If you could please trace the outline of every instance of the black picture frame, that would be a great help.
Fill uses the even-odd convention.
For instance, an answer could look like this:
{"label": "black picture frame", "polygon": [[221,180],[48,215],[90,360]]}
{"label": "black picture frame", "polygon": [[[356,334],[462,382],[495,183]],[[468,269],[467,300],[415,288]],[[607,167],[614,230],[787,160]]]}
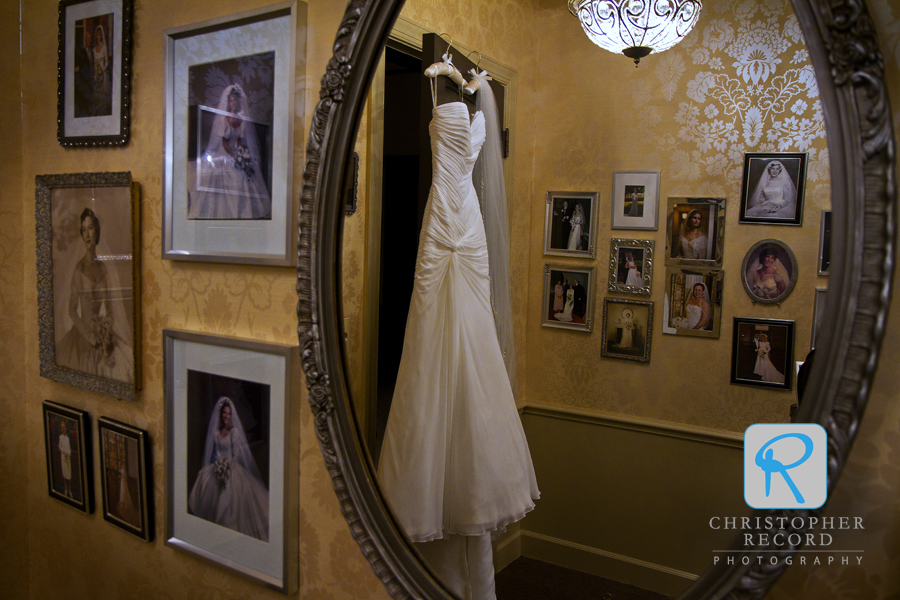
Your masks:
{"label": "black picture frame", "polygon": [[[743,317],[734,317],[731,365],[731,383],[736,384],[784,390],[792,390],[794,366],[794,321]],[[768,343],[768,349],[763,345]]]}
{"label": "black picture frame", "polygon": [[98,445],[100,457],[101,491],[104,520],[115,525],[147,542],[152,541],[154,529],[153,518],[153,504],[149,434],[145,431],[105,417],[99,417],[98,422]]}
{"label": "black picture frame", "polygon": [[[758,153],[745,153],[739,218],[739,223],[748,224],[786,225],[801,226],[806,185],[808,153],[772,153],[760,152]],[[786,174],[793,188],[793,193],[774,186],[778,193],[768,192],[768,197],[763,187],[762,177],[770,172],[770,167],[774,169],[773,163],[779,163],[782,167],[777,177],[782,178]],[[791,193],[796,194],[792,202],[789,197]]]}
{"label": "black picture frame", "polygon": [[59,4],[58,25],[58,118],[57,139],[62,147],[106,147],[123,146],[129,141],[131,117],[131,81],[133,0],[61,0]]}
{"label": "black picture frame", "polygon": [[43,423],[49,496],[66,504],[86,514],[90,514],[94,511],[93,478],[90,439],[90,421],[86,412],[47,400],[43,404]]}

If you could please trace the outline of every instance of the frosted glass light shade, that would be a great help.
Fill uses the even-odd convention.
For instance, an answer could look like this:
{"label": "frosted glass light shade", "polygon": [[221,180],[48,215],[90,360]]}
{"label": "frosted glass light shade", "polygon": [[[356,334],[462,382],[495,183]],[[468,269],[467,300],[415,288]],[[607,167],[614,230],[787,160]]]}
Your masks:
{"label": "frosted glass light shade", "polygon": [[653,52],[659,52],[669,49],[683,39],[691,30],[698,20],[701,8],[701,0],[568,0],[569,11],[579,19],[585,32],[592,42],[604,49],[616,53],[622,53],[635,60],[636,66],[641,58]]}

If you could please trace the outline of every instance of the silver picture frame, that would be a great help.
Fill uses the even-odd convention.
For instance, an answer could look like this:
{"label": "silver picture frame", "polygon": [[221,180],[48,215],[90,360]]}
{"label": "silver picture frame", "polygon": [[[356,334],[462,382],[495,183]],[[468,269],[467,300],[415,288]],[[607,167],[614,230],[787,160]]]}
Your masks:
{"label": "silver picture frame", "polygon": [[[717,339],[720,337],[724,287],[724,272],[720,270],[706,269],[696,269],[677,267],[666,267],[662,328],[664,334]],[[692,290],[696,289],[699,283],[703,285],[708,307],[705,324],[700,321],[691,325],[687,310],[686,303]]]}
{"label": "silver picture frame", "polygon": [[[542,326],[588,332],[592,331],[595,289],[595,268],[561,264],[544,264]],[[563,287],[561,301],[558,289],[559,285]],[[568,287],[572,287],[570,300]],[[579,290],[578,286],[584,289]]]}
{"label": "silver picture frame", "polygon": [[611,210],[611,229],[658,230],[660,179],[660,171],[636,171],[616,171],[613,175]]}
{"label": "silver picture frame", "polygon": [[[305,70],[306,4],[298,0],[290,1],[165,31],[164,133],[162,253],[163,259],[290,266],[296,263],[295,227],[297,202],[293,189],[293,165],[300,150],[294,148],[295,127],[302,124],[302,94],[295,103],[295,84],[299,71]],[[229,123],[238,134],[240,156],[233,151],[219,150],[216,119]],[[209,79],[200,75],[199,70],[215,68],[222,76]],[[238,98],[232,113],[224,109],[230,92]]]}
{"label": "silver picture frame", "polygon": [[[300,358],[297,346],[226,336],[204,334],[174,329],[163,329],[166,460],[166,544],[195,555],[285,593],[292,593],[298,585],[299,521],[298,475]],[[222,400],[232,408],[231,431],[238,431],[234,440],[244,440],[252,459],[242,461],[239,452],[231,452],[235,464],[206,461],[216,417],[222,429]],[[210,494],[226,494],[231,476],[243,479],[242,498],[252,498],[256,503],[239,513],[253,518],[217,522],[216,514],[202,514]],[[257,501],[264,488],[266,501]],[[265,518],[258,506],[266,505]],[[233,440],[232,448],[242,448]]]}
{"label": "silver picture frame", "polygon": [[[546,196],[544,243],[544,255],[590,258],[595,258],[596,250],[599,197],[599,192],[590,192],[547,191]],[[575,226],[580,227],[581,235],[576,235]],[[573,226],[576,219],[582,221]],[[581,215],[578,219],[579,210]]]}
{"label": "silver picture frame", "polygon": [[[40,376],[125,400],[134,400],[142,385],[141,349],[140,254],[140,185],[132,181],[131,172],[36,175],[35,209],[37,244],[38,315]],[[88,280],[93,291],[90,302],[75,290],[86,289]],[[86,236],[86,224],[95,232]]]}
{"label": "silver picture frame", "polygon": [[649,296],[651,292],[653,265],[655,261],[654,254],[654,240],[625,239],[613,238],[610,242],[608,291],[613,292]]}
{"label": "silver picture frame", "polygon": [[113,147],[126,145],[130,137],[133,5],[132,0],[60,0],[58,21],[59,37],[57,72],[58,98],[57,140],[64,147]]}
{"label": "silver picture frame", "polygon": [[[723,263],[725,219],[727,200],[723,198],[669,197],[667,209],[667,225],[665,261],[666,265],[717,268],[721,268]],[[696,214],[700,215],[698,234],[689,240],[684,237],[691,234],[688,223]]]}

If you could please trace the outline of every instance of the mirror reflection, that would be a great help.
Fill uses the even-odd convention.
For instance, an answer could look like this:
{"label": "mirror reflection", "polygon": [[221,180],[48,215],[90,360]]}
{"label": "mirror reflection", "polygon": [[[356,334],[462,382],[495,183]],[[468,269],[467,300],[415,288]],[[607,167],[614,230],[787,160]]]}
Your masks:
{"label": "mirror reflection", "polygon": [[[795,368],[810,352],[815,325],[813,310],[829,280],[820,270],[823,211],[830,209],[828,153],[818,89],[800,28],[788,1],[706,1],[695,29],[675,47],[639,62],[594,47],[563,2],[542,0],[525,3],[479,0],[454,3],[408,0],[394,30],[373,84],[356,145],[360,158],[358,209],[343,222],[342,290],[347,378],[360,432],[376,465],[381,456],[411,316],[417,260],[433,177],[433,106],[463,102],[466,124],[474,117],[476,95],[461,94],[451,78],[423,75],[447,51],[468,82],[471,67],[487,71],[498,103],[508,217],[509,274],[515,378],[512,392],[540,491],[534,510],[494,537],[491,555],[502,599],[503,571],[514,572],[518,561],[535,560],[671,596],[681,594],[712,563],[715,549],[726,549],[735,532],[710,528],[710,518],[749,515],[742,496],[742,435],[752,423],[788,421],[797,398]],[[776,240],[792,252],[798,268],[787,276],[794,289],[771,304],[747,293],[742,275],[746,255],[762,240]],[[770,215],[753,197],[761,181],[746,181],[746,153],[754,153],[763,174],[782,152],[805,155],[805,172],[794,169],[795,213]],[[701,233],[721,240],[720,259],[698,264],[669,251],[691,212],[670,210],[669,199],[716,198],[722,218],[701,223]],[[577,226],[595,251],[561,255],[545,244],[548,228],[574,227],[547,209],[552,198],[570,192],[573,200],[598,194]],[[581,329],[551,326],[557,281],[547,284],[546,273],[577,273],[592,269]],[[652,273],[648,296],[615,284],[619,267],[631,269],[621,248],[641,248],[635,270]],[[626,332],[620,303],[605,299],[653,303],[653,322]],[[705,305],[717,326],[700,337],[679,326]],[[793,321],[792,345],[774,343],[764,320]],[[409,425],[407,436],[439,439],[448,422],[434,415],[426,431]],[[753,373],[758,359],[790,383],[767,387],[765,374]],[[443,358],[433,374],[420,365],[405,384],[415,396],[415,377],[428,378],[449,368]],[[621,345],[628,339],[648,352],[649,362],[630,360]],[[761,321],[749,334],[735,336],[735,319]],[[658,180],[629,179],[622,173],[659,171]],[[496,364],[484,379],[509,379],[508,369]],[[503,435],[489,430],[481,434],[492,443]],[[690,296],[699,284],[707,285],[698,301]],[[769,346],[760,357],[761,335]],[[470,352],[453,360],[476,360]]]}

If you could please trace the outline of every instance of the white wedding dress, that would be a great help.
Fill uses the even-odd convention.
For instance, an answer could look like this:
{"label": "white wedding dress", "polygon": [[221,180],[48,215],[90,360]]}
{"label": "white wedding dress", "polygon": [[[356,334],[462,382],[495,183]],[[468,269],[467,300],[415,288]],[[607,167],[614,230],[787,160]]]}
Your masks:
{"label": "white wedding dress", "polygon": [[456,101],[435,107],[430,129],[433,158],[433,182],[425,212],[416,265],[415,281],[399,370],[379,464],[379,480],[395,514],[407,534],[415,543],[449,539],[451,535],[480,536],[523,518],[539,496],[528,446],[517,410],[498,341],[491,304],[488,257],[484,227],[472,178],[473,168],[485,138],[484,118],[479,111],[471,122],[465,104]]}
{"label": "white wedding dress", "polygon": [[757,350],[758,356],[754,370],[754,373],[760,376],[764,381],[783,384],[785,381],[785,376],[779,372],[769,357],[771,350],[771,346],[769,342],[759,342]]}
{"label": "white wedding dress", "polygon": [[692,329],[699,323],[703,315],[703,310],[700,306],[688,304],[686,304],[685,309],[687,322],[685,328]]}
{"label": "white wedding dress", "polygon": [[626,285],[633,286],[642,286],[643,284],[642,278],[637,268],[635,263],[633,261],[629,261],[625,264],[628,271],[626,281]]}
{"label": "white wedding dress", "polygon": [[554,316],[557,321],[564,322],[573,322],[572,313],[574,305],[574,289],[569,289],[566,293],[566,300],[564,308],[562,312],[557,312]]}

